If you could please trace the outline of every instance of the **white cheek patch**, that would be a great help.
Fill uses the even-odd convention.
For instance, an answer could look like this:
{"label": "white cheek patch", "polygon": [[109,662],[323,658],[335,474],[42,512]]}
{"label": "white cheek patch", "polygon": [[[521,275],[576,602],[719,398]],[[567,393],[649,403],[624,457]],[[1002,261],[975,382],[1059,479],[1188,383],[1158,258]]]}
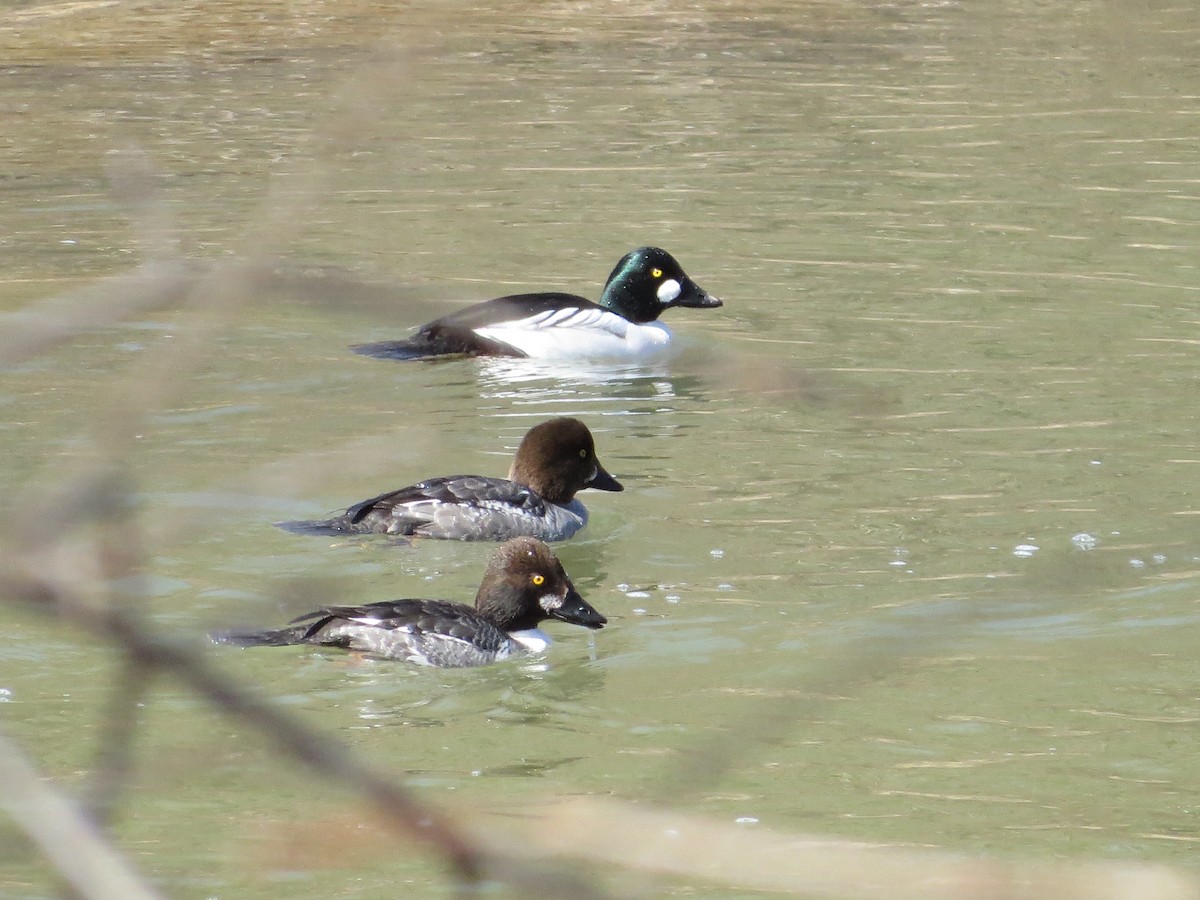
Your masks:
{"label": "white cheek patch", "polygon": [[657,296],[660,301],[665,304],[672,302],[681,294],[682,288],[679,282],[674,279],[668,279],[661,284],[657,290]]}
{"label": "white cheek patch", "polygon": [[542,609],[548,613],[558,609],[562,606],[563,598],[553,594],[547,594],[539,598],[539,604]]}

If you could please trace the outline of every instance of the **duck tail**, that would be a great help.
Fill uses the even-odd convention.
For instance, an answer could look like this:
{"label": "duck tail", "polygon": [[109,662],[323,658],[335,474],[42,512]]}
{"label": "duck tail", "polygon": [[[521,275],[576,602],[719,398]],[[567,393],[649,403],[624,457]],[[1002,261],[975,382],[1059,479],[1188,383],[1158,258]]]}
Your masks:
{"label": "duck tail", "polygon": [[413,360],[485,355],[490,356],[525,357],[526,353],[502,341],[482,336],[467,328],[454,327],[431,323],[408,339],[352,345],[350,349],[359,354],[384,359]]}
{"label": "duck tail", "polygon": [[299,625],[278,629],[251,631],[223,631],[211,632],[209,636],[212,643],[246,647],[269,646],[290,646],[304,643],[309,631],[309,625]]}

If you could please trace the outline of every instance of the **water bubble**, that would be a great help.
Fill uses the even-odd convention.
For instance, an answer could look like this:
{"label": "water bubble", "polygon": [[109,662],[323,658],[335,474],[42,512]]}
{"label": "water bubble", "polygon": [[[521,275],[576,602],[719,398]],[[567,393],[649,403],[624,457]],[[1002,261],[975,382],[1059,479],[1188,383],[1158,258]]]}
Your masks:
{"label": "water bubble", "polygon": [[678,594],[668,594],[665,598],[668,603],[676,603],[680,602],[681,598]]}
{"label": "water bubble", "polygon": [[757,824],[760,820],[756,817],[750,816],[740,816],[734,821],[738,824]]}
{"label": "water bubble", "polygon": [[724,550],[719,548],[715,548],[710,551],[710,556],[716,559],[723,558],[725,554]]}
{"label": "water bubble", "polygon": [[1039,546],[1032,544],[1020,544],[1015,547],[1013,551],[1013,555],[1022,558],[1027,558],[1031,557],[1040,549]]}
{"label": "water bubble", "polygon": [[1129,562],[1132,567],[1137,568],[1144,568],[1146,564],[1144,560],[1136,558],[1132,558]]}
{"label": "water bubble", "polygon": [[1167,560],[1166,554],[1155,554],[1151,557],[1153,564],[1158,565],[1163,565]]}
{"label": "water bubble", "polygon": [[1088,551],[1095,549],[1098,542],[1095,536],[1085,532],[1081,532],[1072,536],[1071,541],[1079,550]]}
{"label": "water bubble", "polygon": [[645,599],[651,596],[648,592],[641,590],[636,590],[632,591],[626,591],[625,596],[632,599]]}

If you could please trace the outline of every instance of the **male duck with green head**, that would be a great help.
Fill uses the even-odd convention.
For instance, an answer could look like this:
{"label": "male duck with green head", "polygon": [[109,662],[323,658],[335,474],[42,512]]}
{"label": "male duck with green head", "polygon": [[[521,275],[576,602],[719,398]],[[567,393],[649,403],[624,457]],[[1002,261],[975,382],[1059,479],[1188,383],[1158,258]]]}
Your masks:
{"label": "male duck with green head", "polygon": [[420,327],[410,339],[358,345],[352,349],[359,353],[380,358],[415,359],[451,355],[482,355],[552,359],[607,357],[634,359],[661,351],[669,345],[672,332],[657,319],[664,310],[676,306],[706,308],[722,306],[722,301],[698,286],[667,251],[652,247],[640,247],[625,255],[611,273],[598,303],[568,293],[546,292],[510,295],[479,303]]}

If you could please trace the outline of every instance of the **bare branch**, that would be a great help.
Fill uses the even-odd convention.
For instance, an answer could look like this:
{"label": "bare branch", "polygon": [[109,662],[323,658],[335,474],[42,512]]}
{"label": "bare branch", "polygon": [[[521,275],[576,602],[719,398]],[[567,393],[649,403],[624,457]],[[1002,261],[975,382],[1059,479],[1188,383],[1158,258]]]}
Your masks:
{"label": "bare branch", "polygon": [[739,889],[787,892],[808,896],[898,900],[1109,900],[1199,900],[1200,882],[1168,867],[1134,862],[1040,862],[976,857],[939,851],[788,833],[718,822],[679,810],[655,809],[582,797],[552,806],[531,818],[524,834],[510,836],[529,852],[544,852],[661,875],[691,879],[700,878]]}
{"label": "bare branch", "polygon": [[102,721],[103,737],[99,745],[96,766],[90,777],[91,785],[88,808],[91,819],[104,826],[111,824],[121,794],[129,782],[133,761],[133,746],[138,720],[139,705],[145,698],[150,686],[150,673],[144,663],[131,656],[125,662],[119,676],[119,681],[110,700],[109,711]]}
{"label": "bare branch", "polygon": [[255,696],[215,670],[196,649],[152,636],[131,610],[83,601],[44,579],[17,579],[10,573],[1,573],[0,593],[45,607],[69,612],[72,623],[112,641],[145,666],[173,674],[224,712],[245,719],[292,756],[368,798],[395,825],[441,852],[459,876],[475,881],[483,869],[483,853],[443,815],[419,802],[415,797],[380,774],[358,762],[345,746],[299,723],[260,696]]}
{"label": "bare branch", "polygon": [[17,746],[0,733],[0,805],[38,845],[80,897],[104,900],[119,897],[123,900],[152,900],[161,896],[147,885],[112,845],[108,843],[76,805],[57,790],[30,764]]}
{"label": "bare branch", "polygon": [[131,273],[107,278],[4,316],[0,336],[0,366],[11,366],[32,358],[57,344],[86,331],[111,325],[142,312],[174,304],[185,298],[195,280],[196,267],[182,263],[161,261],[146,263]]}

